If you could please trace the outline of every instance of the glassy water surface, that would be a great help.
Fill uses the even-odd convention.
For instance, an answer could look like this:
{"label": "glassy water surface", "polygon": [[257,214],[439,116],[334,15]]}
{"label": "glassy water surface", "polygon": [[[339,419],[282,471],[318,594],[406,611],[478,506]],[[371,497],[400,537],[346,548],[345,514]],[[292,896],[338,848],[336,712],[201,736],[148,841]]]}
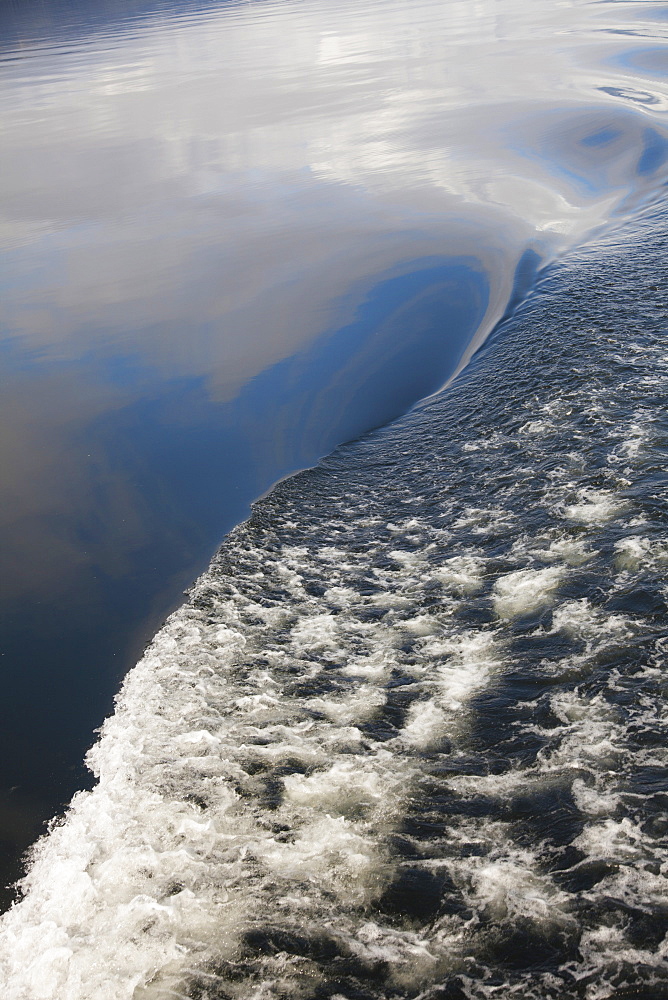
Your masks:
{"label": "glassy water surface", "polygon": [[0,547],[3,560],[0,820],[6,884],[18,874],[17,857],[74,791],[89,782],[82,761],[123,677],[166,614],[181,602],[183,589],[205,568],[225,533],[248,515],[250,504],[282,476],[311,465],[341,443],[388,422],[448,383],[497,325],[533,290],[538,270],[585,241],[618,227],[664,197],[668,156],[666,15],[659,3],[516,3],[511,0],[381,2],[99,3],[48,2],[4,5],[0,17],[2,130],[2,371]]}

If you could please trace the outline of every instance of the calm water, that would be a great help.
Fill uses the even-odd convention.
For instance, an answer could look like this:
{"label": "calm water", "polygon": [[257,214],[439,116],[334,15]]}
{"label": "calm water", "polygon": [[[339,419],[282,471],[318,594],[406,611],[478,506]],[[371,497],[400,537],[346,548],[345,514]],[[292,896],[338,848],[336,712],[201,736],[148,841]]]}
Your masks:
{"label": "calm water", "polygon": [[3,680],[0,801],[6,883],[19,874],[18,856],[76,789],[92,784],[81,763],[124,675],[227,533],[272,484],[458,380],[395,424],[278,487],[238,529],[133,672],[89,762],[99,781],[40,846],[22,901],[5,919],[0,955],[9,998],[233,997],[252,998],[666,997],[663,939],[668,903],[660,853],[665,829],[663,734],[665,370],[666,7],[643,3],[385,2],[359,4],[299,2],[5,6],[2,15],[2,425]]}

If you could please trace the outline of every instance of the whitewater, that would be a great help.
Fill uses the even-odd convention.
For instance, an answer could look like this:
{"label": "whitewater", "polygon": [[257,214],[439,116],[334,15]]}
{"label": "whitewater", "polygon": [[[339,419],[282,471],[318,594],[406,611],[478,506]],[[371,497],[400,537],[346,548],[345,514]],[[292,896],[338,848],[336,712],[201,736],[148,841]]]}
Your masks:
{"label": "whitewater", "polygon": [[[534,4],[530,12],[487,2],[425,6],[431,19],[451,9],[448,51],[469,92],[477,87],[468,49],[503,8],[512,22],[488,44],[504,65],[480,90],[475,112],[460,95],[449,122],[449,170],[411,134],[410,108],[436,96],[393,94],[395,144],[376,149],[362,108],[351,133],[320,138],[314,170],[395,203],[397,173],[439,190],[449,242],[443,243],[418,196],[391,218],[421,230],[409,273],[421,277],[365,348],[358,369],[346,358],[333,385],[310,405],[320,414],[317,437],[291,460],[293,469],[330,454],[274,486],[234,530],[129,673],[86,761],[95,778],[32,848],[16,902],[0,919],[0,977],[7,1000],[524,1000],[664,1000],[668,995],[668,789],[666,783],[667,524],[665,507],[668,372],[666,252],[665,12],[650,4]],[[433,293],[452,308],[471,297],[445,361],[428,340],[416,342],[435,369],[417,380],[397,410],[384,402],[369,416],[360,403],[382,341],[401,373],[403,325],[419,324]],[[580,69],[559,77],[560,62],[541,67],[535,25]],[[539,73],[544,94],[560,79],[574,89],[557,107],[527,96],[528,78]],[[352,20],[394,17],[403,31],[402,5],[377,3],[350,14]],[[593,73],[592,51],[611,73],[586,100],[576,91]],[[308,4],[268,4],[263,17],[307,17]],[[326,56],[340,66],[346,50],[330,26],[323,34]],[[502,169],[486,178],[500,132],[509,150]],[[435,276],[435,244],[454,270]],[[534,61],[514,63],[530,36]],[[381,281],[363,302],[391,294]],[[348,332],[362,313],[348,304]],[[379,274],[392,263],[378,250]]]}

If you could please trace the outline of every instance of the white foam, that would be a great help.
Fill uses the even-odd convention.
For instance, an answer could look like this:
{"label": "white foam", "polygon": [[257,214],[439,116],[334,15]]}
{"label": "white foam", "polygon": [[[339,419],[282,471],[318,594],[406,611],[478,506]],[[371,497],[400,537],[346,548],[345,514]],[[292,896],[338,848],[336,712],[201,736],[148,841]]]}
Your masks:
{"label": "white foam", "polygon": [[562,631],[584,639],[586,643],[585,658],[590,660],[595,652],[610,644],[621,642],[633,636],[633,630],[627,618],[622,615],[610,615],[592,605],[585,597],[578,600],[564,602],[554,610],[551,629],[554,633]]}
{"label": "white foam", "polygon": [[[38,845],[24,900],[2,919],[0,962],[8,1000],[25,1000],[26,990],[41,1000],[117,1000],[182,993],[186,967],[206,970],[208,963],[235,956],[243,930],[267,920],[322,919],[334,904],[340,915],[367,905],[391,874],[382,841],[402,814],[417,764],[400,750],[423,742],[409,710],[406,730],[387,748],[362,735],[362,728],[383,708],[402,637],[411,634],[421,660],[412,666],[421,701],[434,704],[434,717],[452,719],[501,664],[492,635],[452,631],[445,606],[435,615],[419,610],[424,555],[394,549],[395,567],[382,571],[380,592],[362,597],[350,583],[366,556],[341,558],[336,547],[322,549],[330,584],[323,601],[310,597],[303,585],[308,553],[301,547],[264,554],[261,572],[245,576],[244,591],[215,599],[215,615],[197,611],[197,599],[216,591],[215,577],[206,576],[193,588],[193,602],[172,616],[124,684],[115,708],[89,758],[99,785],[74,800],[64,824]],[[412,976],[428,954],[420,943],[386,928],[383,946],[405,955]],[[273,579],[291,591],[291,601],[270,604],[263,598]],[[369,605],[388,608],[381,622],[358,620],[357,609]],[[471,563],[452,563],[457,583],[469,586]],[[325,686],[315,694],[292,695],[294,682]],[[286,991],[293,974],[287,967],[281,973]]]}
{"label": "white foam", "polygon": [[654,415],[646,411],[639,411],[628,424],[619,428],[615,428],[611,436],[623,438],[608,457],[609,462],[635,462],[640,459],[651,443],[653,437],[651,428],[654,421]]}
{"label": "white foam", "polygon": [[438,968],[438,955],[431,950],[432,942],[414,931],[379,925],[373,921],[367,921],[359,927],[354,940],[351,944],[351,951],[371,966],[379,962],[388,963],[391,971],[391,979],[398,986],[405,984],[413,987],[426,977],[432,977]]}
{"label": "white foam", "polygon": [[340,647],[340,640],[339,635],[340,623],[336,615],[324,613],[306,617],[297,622],[292,631],[292,636],[301,651],[315,653],[329,651],[337,651]]}
{"label": "white foam", "polygon": [[471,887],[468,894],[469,901],[477,910],[493,920],[513,921],[519,918],[543,925],[564,922],[563,907],[567,900],[566,894],[558,891],[549,878],[539,873],[535,857],[528,851],[516,850],[508,856],[484,861],[476,866],[471,878]]}
{"label": "white foam", "polygon": [[535,435],[544,435],[552,429],[554,425],[550,422],[539,419],[534,419],[527,422],[518,429],[518,434]]}
{"label": "white foam", "polygon": [[[320,697],[308,699],[305,704],[309,708],[324,715],[333,722],[343,726],[353,722],[360,723],[365,722],[372,718],[386,702],[386,695],[385,691],[372,684],[362,684],[342,697]],[[373,670],[367,671],[367,676],[379,680],[385,675],[386,667],[385,662],[379,671]],[[359,674],[359,669],[351,672]]]}
{"label": "white foam", "polygon": [[442,625],[435,616],[427,614],[422,614],[409,619],[405,619],[398,623],[397,627],[414,635],[423,637],[432,635],[442,631]]}
{"label": "white foam", "polygon": [[566,575],[566,568],[562,566],[550,566],[539,569],[522,569],[507,574],[499,578],[494,585],[494,609],[501,618],[511,618],[530,613],[551,603],[559,586]]}
{"label": "white foam", "polygon": [[580,566],[592,559],[595,554],[583,539],[576,539],[566,536],[562,536],[552,540],[547,550],[539,550],[534,554],[548,561],[563,562],[570,566]]}
{"label": "white foam", "polygon": [[402,739],[408,744],[424,749],[440,739],[447,733],[448,715],[434,698],[412,704],[409,710],[406,722],[401,733]]}
{"label": "white foam", "polygon": [[569,519],[580,523],[593,525],[602,524],[619,516],[625,510],[627,505],[617,496],[612,492],[601,490],[582,489],[578,502],[564,507],[564,516]]}
{"label": "white foam", "polygon": [[373,680],[379,684],[389,677],[391,670],[397,665],[397,661],[394,649],[381,646],[361,656],[351,656],[341,668],[341,672],[345,675],[362,679]]}
{"label": "white foam", "polygon": [[628,817],[624,817],[619,821],[609,818],[599,822],[588,824],[580,835],[574,840],[574,845],[589,855],[622,862],[630,861],[643,856],[643,842],[644,838],[641,830]]}
{"label": "white foam", "polygon": [[437,568],[433,570],[431,575],[441,583],[445,590],[457,595],[467,596],[475,593],[482,588],[485,568],[485,562],[483,558],[467,554],[453,557],[446,560]]}
{"label": "white foam", "polygon": [[[577,778],[573,781],[572,788],[573,798],[579,810],[589,818],[599,818],[613,814],[617,809],[622,801],[619,792],[608,788],[602,788],[586,784],[582,778]],[[584,839],[581,844],[585,843]]]}
{"label": "white foam", "polygon": [[[2,968],[8,999],[25,1000],[26,989],[38,998],[122,1000],[159,973],[187,960],[204,962],[214,941],[217,957],[233,951],[241,928],[256,906],[252,885],[261,892],[268,871],[281,878],[307,877],[328,893],[339,892],[347,904],[366,897],[376,883],[378,833],[368,829],[368,809],[391,820],[401,798],[398,782],[406,783],[400,762],[377,755],[370,762],[357,728],[344,723],[365,720],[385,698],[374,687],[320,700],[321,724],[309,717],[309,705],[287,701],[279,678],[285,654],[274,650],[275,676],[267,668],[247,669],[239,686],[230,670],[252,654],[253,629],[244,636],[232,625],[249,602],[226,607],[227,624],[205,625],[190,608],[172,617],[125,683],[116,708],[89,760],[100,776],[97,788],[75,798],[65,823],[39,845],[24,901],[4,918]],[[275,765],[295,758],[323,773],[284,779],[285,796],[281,809],[293,834],[289,842],[278,842],[253,804],[254,779],[245,771],[244,758]],[[340,624],[330,615],[305,614],[292,626],[292,645],[297,655],[341,650]],[[209,802],[205,813],[181,796],[196,794]],[[232,786],[240,780],[251,797],[249,810]],[[350,764],[355,747],[364,754],[364,769]],[[357,810],[367,818],[351,821],[345,816]],[[337,745],[345,756],[336,760]]]}
{"label": "white foam", "polygon": [[510,525],[515,517],[509,512],[499,507],[482,508],[469,507],[464,509],[453,522],[453,529],[469,528],[474,534],[483,535]]}
{"label": "white foam", "polygon": [[633,535],[620,540],[615,543],[615,564],[619,570],[632,572],[664,570],[668,559],[668,544],[664,540],[652,539],[643,536]]}
{"label": "white foam", "polygon": [[614,770],[622,759],[623,751],[617,713],[601,695],[588,697],[575,690],[559,692],[551,697],[551,709],[564,725],[558,746],[540,755],[545,770],[579,769],[592,771],[596,774],[604,773],[607,769]]}
{"label": "white foam", "polygon": [[469,631],[453,636],[430,639],[422,647],[422,652],[430,666],[422,687],[432,695],[428,700],[415,702],[410,708],[401,736],[403,741],[424,749],[445,735],[452,735],[467,723],[462,711],[478,691],[486,687],[495,673],[502,669],[504,661],[500,647],[494,635],[488,632]]}
{"label": "white foam", "polygon": [[629,570],[634,571],[640,568],[643,563],[647,563],[651,557],[651,543],[648,538],[637,536],[630,536],[615,543],[616,557],[616,565],[621,570]]}

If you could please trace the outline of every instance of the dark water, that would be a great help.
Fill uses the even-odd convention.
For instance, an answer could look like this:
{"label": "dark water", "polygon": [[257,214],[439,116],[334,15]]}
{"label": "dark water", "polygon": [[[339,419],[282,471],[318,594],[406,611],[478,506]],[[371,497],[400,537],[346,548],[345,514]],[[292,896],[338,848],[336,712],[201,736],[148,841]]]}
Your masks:
{"label": "dark water", "polygon": [[4,919],[1,962],[10,998],[233,997],[665,997],[663,658],[667,540],[664,535],[665,160],[664,9],[655,4],[514,5],[392,2],[364,5],[290,4],[37,6],[4,8],[4,154],[2,407],[3,696],[0,747],[5,882],[19,874],[19,855],[76,789],[93,786],[81,762],[127,670],[226,533],[273,482],[397,416],[444,385],[494,333],[448,391],[278,487],[258,503],[132,672],[90,761],[99,781],[40,846],[20,904]]}

